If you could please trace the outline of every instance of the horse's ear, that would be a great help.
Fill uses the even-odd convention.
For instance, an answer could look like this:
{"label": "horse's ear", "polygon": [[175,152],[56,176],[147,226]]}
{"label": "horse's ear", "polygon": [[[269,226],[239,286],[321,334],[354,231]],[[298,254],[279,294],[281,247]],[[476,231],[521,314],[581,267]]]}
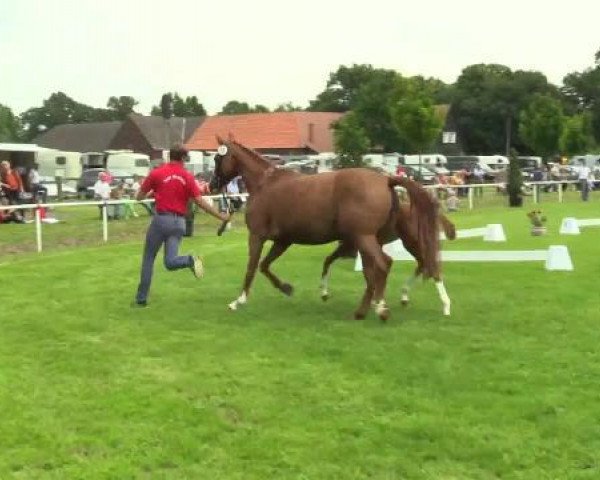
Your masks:
{"label": "horse's ear", "polygon": [[230,142],[236,142],[235,138],[232,132],[230,131],[228,134],[228,138]]}
{"label": "horse's ear", "polygon": [[225,143],[225,142],[221,136],[217,134],[216,133],[215,137],[217,141],[218,144],[221,145]]}

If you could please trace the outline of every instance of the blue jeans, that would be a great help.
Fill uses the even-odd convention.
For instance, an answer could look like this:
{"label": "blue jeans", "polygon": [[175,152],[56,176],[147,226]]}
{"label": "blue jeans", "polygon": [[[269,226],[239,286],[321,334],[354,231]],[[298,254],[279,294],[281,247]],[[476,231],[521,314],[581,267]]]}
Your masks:
{"label": "blue jeans", "polygon": [[185,232],[185,221],[184,217],[168,214],[156,214],[153,217],[147,232],[146,236],[140,280],[136,296],[136,302],[141,303],[146,302],[151,283],[155,258],[164,243],[164,261],[165,267],[169,270],[175,270],[192,267],[193,263],[193,259],[190,255],[182,256],[178,256],[178,251],[182,237]]}

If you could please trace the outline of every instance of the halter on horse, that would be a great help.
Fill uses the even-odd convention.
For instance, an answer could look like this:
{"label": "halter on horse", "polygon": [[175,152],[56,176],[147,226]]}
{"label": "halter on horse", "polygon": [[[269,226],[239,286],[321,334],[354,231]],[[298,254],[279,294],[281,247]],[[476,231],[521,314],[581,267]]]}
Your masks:
{"label": "halter on horse", "polygon": [[363,259],[366,288],[361,302],[354,315],[358,320],[364,318],[372,302],[379,317],[384,321],[390,314],[384,299],[384,293],[391,260],[381,249],[382,240],[395,234],[395,213],[398,208],[398,199],[392,187],[400,185],[406,188],[418,218],[417,235],[423,258],[423,274],[428,277],[438,270],[438,241],[437,204],[421,186],[411,180],[395,177],[387,177],[368,169],[347,169],[316,175],[308,175],[277,169],[259,154],[232,139],[227,140],[217,137],[218,142],[225,147],[215,159],[215,173],[211,182],[212,190],[219,189],[237,175],[241,175],[250,194],[246,212],[246,221],[249,231],[249,259],[241,295],[228,306],[233,310],[245,303],[259,263],[264,244],[268,239],[273,241],[270,250],[260,263],[260,270],[274,286],[287,295],[291,295],[294,287],[282,281],[270,270],[270,265],[293,244],[317,245],[342,240],[350,243],[360,252]]}

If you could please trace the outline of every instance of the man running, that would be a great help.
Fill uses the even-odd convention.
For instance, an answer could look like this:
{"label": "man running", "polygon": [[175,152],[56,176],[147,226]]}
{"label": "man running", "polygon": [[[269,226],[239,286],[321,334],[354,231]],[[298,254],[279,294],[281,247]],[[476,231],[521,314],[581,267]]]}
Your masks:
{"label": "man running", "polygon": [[185,218],[188,200],[191,199],[202,209],[216,218],[224,222],[229,220],[231,214],[218,212],[215,208],[203,199],[198,185],[192,174],[185,169],[183,163],[189,154],[182,145],[176,145],[170,151],[170,162],[158,167],[149,174],[142,184],[136,196],[137,200],[142,200],[151,196],[155,198],[155,212],[146,235],[140,281],[135,300],[135,306],[145,307],[151,282],[155,257],[164,243],[164,259],[165,267],[169,270],[177,270],[189,267],[197,278],[203,277],[203,267],[200,257],[184,256],[178,256],[178,251],[181,240],[185,232]]}

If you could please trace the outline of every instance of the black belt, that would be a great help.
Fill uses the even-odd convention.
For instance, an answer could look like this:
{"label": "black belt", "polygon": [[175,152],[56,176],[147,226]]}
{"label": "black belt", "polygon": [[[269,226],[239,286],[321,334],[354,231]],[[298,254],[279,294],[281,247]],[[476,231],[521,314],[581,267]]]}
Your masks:
{"label": "black belt", "polygon": [[157,212],[158,215],[163,216],[173,216],[185,218],[185,215],[173,212],[168,212],[164,211],[166,212]]}

